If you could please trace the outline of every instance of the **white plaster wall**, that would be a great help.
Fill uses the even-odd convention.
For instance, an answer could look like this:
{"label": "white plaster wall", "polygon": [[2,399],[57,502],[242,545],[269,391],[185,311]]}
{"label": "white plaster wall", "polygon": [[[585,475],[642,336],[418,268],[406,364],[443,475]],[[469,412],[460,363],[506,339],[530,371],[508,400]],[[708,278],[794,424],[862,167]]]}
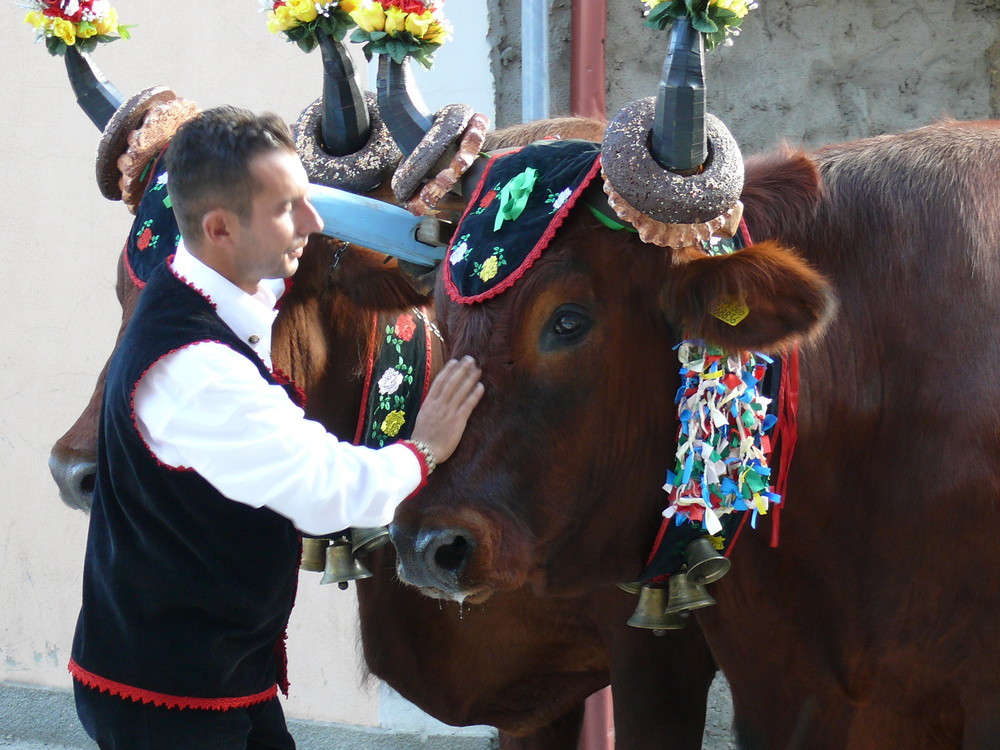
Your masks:
{"label": "white plaster wall", "polygon": [[[112,346],[120,319],[114,292],[115,262],[132,218],[123,205],[103,199],[94,179],[94,156],[100,134],[74,102],[62,63],[33,42],[33,30],[22,22],[23,11],[9,2],[0,5],[0,263],[5,270],[5,296],[0,315],[0,680],[69,688],[66,666],[78,606],[87,517],[62,505],[46,466],[50,446],[68,428],[85,405]],[[125,96],[161,83],[205,108],[225,103],[272,110],[290,121],[320,93],[321,65],[318,53],[307,55],[267,31],[256,1],[213,3],[182,0],[160,3],[120,0],[115,3],[123,23],[134,24],[133,39],[102,46],[93,57]],[[285,706],[289,716],[366,725],[392,725],[393,711],[380,713],[379,684],[364,680],[358,644],[354,593],[318,585],[318,574],[303,574],[289,635],[291,698]],[[467,69],[460,85],[453,76],[426,74],[428,102],[444,104],[466,98],[482,102],[481,111],[492,113],[492,86],[488,83],[487,54],[478,50],[469,56],[481,62],[482,78],[475,75],[476,65],[451,63],[451,70]],[[462,0],[449,7],[459,38],[485,39],[485,0]],[[444,47],[440,60],[462,52]]]}

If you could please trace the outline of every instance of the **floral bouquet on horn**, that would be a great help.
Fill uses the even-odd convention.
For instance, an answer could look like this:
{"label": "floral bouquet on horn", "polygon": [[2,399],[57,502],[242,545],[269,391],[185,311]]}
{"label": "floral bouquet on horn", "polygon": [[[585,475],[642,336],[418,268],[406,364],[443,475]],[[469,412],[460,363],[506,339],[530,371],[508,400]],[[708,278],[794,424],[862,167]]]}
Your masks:
{"label": "floral bouquet on horn", "polygon": [[358,0],[329,0],[325,2],[313,0],[261,0],[262,12],[266,13],[268,29],[274,34],[283,33],[289,41],[295,43],[305,52],[310,52],[318,45],[318,35],[325,35],[338,42],[343,41],[347,31],[355,26],[355,22],[350,15],[359,5]]}
{"label": "floral bouquet on horn", "polygon": [[364,43],[363,49],[367,59],[371,60],[374,54],[384,54],[400,65],[408,56],[416,60],[425,68],[431,68],[433,55],[440,46],[452,37],[452,27],[443,14],[441,0],[360,0],[357,9],[351,14],[358,27],[352,35],[351,41]]}
{"label": "floral bouquet on horn", "polygon": [[44,41],[47,49],[51,55],[64,55],[68,47],[75,47],[81,52],[91,52],[100,43],[107,43],[122,38],[130,38],[128,27],[118,23],[117,13],[108,0],[22,0],[17,4],[28,11],[24,20],[36,29],[36,41]]}
{"label": "floral bouquet on horn", "polygon": [[691,19],[692,27],[703,34],[706,48],[712,49],[721,44],[732,45],[731,37],[739,35],[739,27],[749,11],[757,7],[755,0],[642,0],[648,8],[646,25],[661,30],[669,28],[675,19],[687,17]]}

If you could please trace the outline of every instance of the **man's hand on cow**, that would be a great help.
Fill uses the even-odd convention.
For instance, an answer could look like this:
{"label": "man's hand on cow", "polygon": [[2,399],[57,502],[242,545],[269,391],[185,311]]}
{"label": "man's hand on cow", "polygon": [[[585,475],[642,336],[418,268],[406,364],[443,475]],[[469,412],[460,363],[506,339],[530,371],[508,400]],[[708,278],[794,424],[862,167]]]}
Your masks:
{"label": "man's hand on cow", "polygon": [[484,387],[480,381],[481,372],[472,357],[466,356],[459,360],[450,360],[434,379],[427,395],[419,410],[411,439],[426,444],[432,452],[436,462],[441,463],[450,457],[460,441],[470,414],[483,396]]}

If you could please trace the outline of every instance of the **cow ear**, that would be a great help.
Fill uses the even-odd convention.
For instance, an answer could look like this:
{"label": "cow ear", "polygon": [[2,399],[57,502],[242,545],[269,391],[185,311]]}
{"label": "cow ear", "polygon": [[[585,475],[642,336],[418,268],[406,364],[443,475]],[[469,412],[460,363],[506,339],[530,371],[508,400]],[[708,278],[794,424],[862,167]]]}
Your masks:
{"label": "cow ear", "polygon": [[730,255],[701,257],[674,266],[664,287],[661,302],[668,317],[683,329],[685,337],[702,339],[725,349],[774,351],[820,332],[835,310],[835,297],[830,283],[793,252],[775,242],[768,241],[753,245]]}

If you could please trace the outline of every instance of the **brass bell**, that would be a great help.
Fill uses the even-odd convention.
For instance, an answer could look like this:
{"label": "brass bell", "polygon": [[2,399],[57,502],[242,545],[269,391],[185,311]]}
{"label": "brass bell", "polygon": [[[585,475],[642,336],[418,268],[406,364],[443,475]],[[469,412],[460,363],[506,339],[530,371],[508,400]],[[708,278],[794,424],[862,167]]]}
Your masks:
{"label": "brass bell", "polygon": [[311,572],[323,572],[325,568],[326,558],[326,548],[330,545],[330,540],[325,538],[307,537],[302,537],[302,555],[300,565],[300,569]]}
{"label": "brass bell", "polygon": [[687,563],[687,578],[691,583],[704,585],[712,583],[722,578],[729,570],[731,566],[730,560],[719,554],[707,537],[701,536],[688,543],[685,552]]}
{"label": "brass bell", "polygon": [[643,587],[643,584],[636,582],[623,582],[616,585],[621,590],[629,594],[638,595]]}
{"label": "brass bell", "polygon": [[639,594],[639,600],[634,613],[627,623],[631,627],[653,630],[655,635],[663,635],[665,630],[672,630],[683,629],[686,625],[683,615],[664,612],[667,601],[667,589],[657,585],[643,585]]}
{"label": "brass bell", "polygon": [[679,571],[671,576],[669,580],[669,596],[665,611],[669,613],[679,613],[710,606],[716,604],[715,600],[709,595],[703,585],[691,582],[683,571]]}
{"label": "brass bell", "polygon": [[375,550],[389,542],[389,534],[388,527],[378,527],[376,528],[353,528],[350,530],[352,545],[352,554],[355,556],[363,555]]}
{"label": "brass bell", "polygon": [[347,588],[349,581],[372,577],[372,573],[358,560],[352,556],[349,543],[343,540],[339,540],[326,547],[326,563],[323,576],[320,583],[324,584],[337,583],[342,590]]}

